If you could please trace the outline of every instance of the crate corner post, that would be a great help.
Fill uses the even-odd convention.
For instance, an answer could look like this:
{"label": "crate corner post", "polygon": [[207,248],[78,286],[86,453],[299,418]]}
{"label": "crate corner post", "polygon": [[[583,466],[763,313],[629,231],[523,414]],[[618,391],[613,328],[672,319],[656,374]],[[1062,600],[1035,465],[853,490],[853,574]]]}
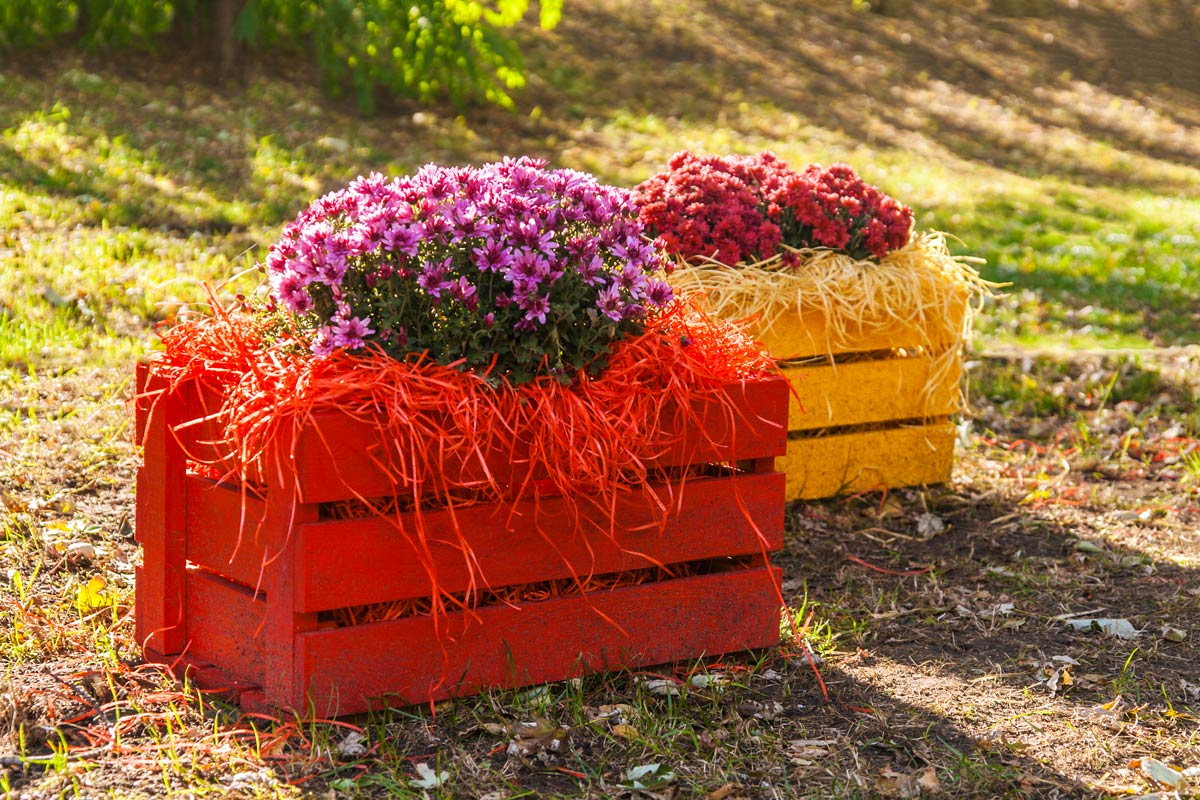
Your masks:
{"label": "crate corner post", "polygon": [[184,450],[175,429],[187,416],[185,396],[152,371],[150,365],[138,364],[135,407],[138,442],[144,452],[137,476],[135,507],[135,536],[143,550],[143,564],[135,572],[135,625],[137,642],[155,661],[175,656],[185,651],[187,640],[186,599],[186,527],[187,521],[186,464]]}

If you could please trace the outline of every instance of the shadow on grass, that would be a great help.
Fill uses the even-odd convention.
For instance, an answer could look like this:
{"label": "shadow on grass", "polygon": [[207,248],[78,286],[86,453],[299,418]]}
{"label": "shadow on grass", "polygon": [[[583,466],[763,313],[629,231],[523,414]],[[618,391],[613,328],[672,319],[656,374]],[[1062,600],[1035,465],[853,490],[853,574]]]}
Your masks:
{"label": "shadow on grass", "polygon": [[[919,3],[900,19],[852,11],[849,3],[806,7],[776,2],[735,3],[724,0],[701,0],[694,5],[695,19],[689,24],[682,15],[641,16],[608,2],[574,10],[553,40],[553,51],[534,54],[538,66],[571,104],[589,90],[589,113],[616,111],[703,120],[723,119],[739,101],[771,104],[821,126],[879,146],[916,134],[961,157],[1036,177],[1055,176],[1088,185],[1129,187],[1196,193],[1196,178],[1187,172],[1200,154],[1189,133],[1200,120],[1171,117],[1170,106],[1147,96],[1147,89],[1164,84],[1185,97],[1200,95],[1200,69],[1192,66],[1200,52],[1200,31],[1171,23],[1171,14],[1142,15],[1140,28],[1132,23],[1136,15],[1088,3],[1053,14],[1043,35],[1029,20],[1000,17],[977,4]],[[1171,122],[1155,133],[1143,119],[1131,126],[1097,113],[1094,100],[1057,97],[1044,89],[1058,87],[1067,73],[1090,80],[1103,101],[1122,99],[1137,110]],[[939,85],[945,96],[912,94]],[[1096,153],[1080,158],[1080,139]],[[1176,14],[1191,17],[1177,1]],[[1161,174],[1145,175],[1148,164]],[[1103,69],[1095,68],[1099,48]]]}

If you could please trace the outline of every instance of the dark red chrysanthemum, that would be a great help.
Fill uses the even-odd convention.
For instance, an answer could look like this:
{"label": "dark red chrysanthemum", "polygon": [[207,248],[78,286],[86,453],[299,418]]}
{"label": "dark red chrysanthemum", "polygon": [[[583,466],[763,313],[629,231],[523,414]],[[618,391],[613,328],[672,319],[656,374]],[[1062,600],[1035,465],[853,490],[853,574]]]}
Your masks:
{"label": "dark red chrysanthemum", "polygon": [[849,165],[837,164],[824,168],[815,164],[798,173],[769,151],[750,156],[702,157],[685,151],[673,156],[666,171],[654,176],[634,189],[643,226],[660,237],[668,251],[690,261],[711,258],[730,264],[759,260],[774,255],[782,244],[795,248],[823,247],[841,251],[855,258],[878,258],[907,244],[913,220],[912,210],[860,178]]}

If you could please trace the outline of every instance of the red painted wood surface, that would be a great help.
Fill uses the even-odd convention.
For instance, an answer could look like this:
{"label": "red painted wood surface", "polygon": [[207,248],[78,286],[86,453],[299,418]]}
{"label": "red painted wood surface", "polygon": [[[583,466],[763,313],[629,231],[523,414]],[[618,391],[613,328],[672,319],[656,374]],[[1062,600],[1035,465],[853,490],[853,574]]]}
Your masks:
{"label": "red painted wood surface", "polygon": [[412,704],[474,693],[485,687],[514,687],[573,677],[605,669],[642,666],[773,645],[779,641],[779,569],[765,568],[693,577],[526,604],[519,607],[495,606],[444,616],[437,631],[431,618],[418,618],[318,631],[299,635],[298,668],[308,686],[317,714],[350,714],[378,706]]}
{"label": "red painted wood surface", "polygon": [[[515,516],[502,506],[490,504],[424,514],[425,549],[418,546],[411,530],[402,532],[395,527],[396,517],[303,525],[297,530],[296,551],[298,581],[297,610],[313,611],[432,595],[433,584],[427,564],[433,565],[437,587],[444,592],[510,586],[571,577],[617,573],[634,569],[728,556],[762,555],[782,548],[784,475],[774,473],[702,480],[657,487],[664,494],[657,502],[637,490],[620,496],[614,509],[579,504],[579,520],[569,510],[571,505],[561,497],[518,503]],[[664,501],[669,487],[679,504],[660,529],[654,503]],[[356,564],[353,581],[346,580],[345,564]],[[413,516],[405,513],[399,520],[413,526]]]}
{"label": "red painted wood surface", "polygon": [[143,450],[143,463],[138,472],[136,492],[135,535],[143,550],[143,565],[135,572],[135,634],[140,644],[168,652],[179,652],[187,642],[186,591],[185,579],[187,518],[184,457],[173,429],[188,417],[187,403],[178,396],[166,393],[166,383],[155,379],[146,365],[139,363],[135,376],[135,431]]}
{"label": "red painted wood surface", "polygon": [[[317,629],[317,614],[299,612],[294,606],[298,588],[295,571],[294,534],[296,526],[317,521],[318,506],[299,502],[294,475],[286,471],[276,471],[268,488],[262,528],[266,568],[259,585],[267,598],[264,615],[259,629],[264,650],[265,675],[262,684],[264,695],[273,703],[302,712],[306,706],[304,691],[295,668],[297,634]],[[347,564],[343,570],[348,583],[356,580],[354,564]]]}
{"label": "red painted wood surface", "polygon": [[[667,467],[708,462],[724,462],[782,456],[786,451],[786,425],[777,424],[782,412],[785,419],[789,393],[786,381],[779,377],[742,383],[732,382],[706,396],[697,398],[689,409],[667,414],[664,424],[667,439],[675,439],[673,445],[648,461],[651,467]],[[412,481],[397,480],[404,460],[379,441],[375,424],[337,411],[315,412],[296,437],[293,465],[303,501],[317,503],[411,493]],[[471,456],[467,463],[446,463],[443,470],[457,484],[484,483],[491,474],[501,485],[520,485],[529,479],[528,450],[519,442],[507,442]],[[220,421],[212,417],[180,429],[189,456],[197,460],[225,465],[231,463],[222,451]],[[220,404],[212,390],[202,387],[195,394],[209,416]],[[278,465],[268,463],[251,472],[256,478],[277,470]],[[286,446],[274,458],[286,457]],[[533,480],[545,477],[534,473]]]}
{"label": "red painted wood surface", "polygon": [[[429,569],[434,568],[439,591],[454,592],[629,570],[727,556],[758,555],[782,548],[784,475],[767,473],[717,478],[699,478],[619,495],[613,509],[582,499],[573,504],[563,497],[523,501],[512,508],[494,503],[423,512],[419,524],[414,514],[297,524],[292,545],[297,576],[295,610],[305,612],[428,596],[434,592]],[[189,482],[188,560],[249,587],[258,587],[265,555],[258,530],[263,504],[251,497],[243,517],[240,492],[191,475]],[[418,523],[427,546],[419,545]],[[352,579],[348,579],[347,565],[354,565]],[[670,506],[665,517],[658,504]]]}
{"label": "red painted wood surface", "polygon": [[262,577],[264,556],[261,526],[265,513],[265,503],[253,495],[199,476],[189,475],[186,480],[187,504],[187,561],[254,588]]}
{"label": "red painted wood surface", "polygon": [[190,643],[186,653],[194,659],[219,666],[225,671],[246,681],[262,685],[265,677],[264,664],[265,649],[262,637],[257,634],[265,609],[265,603],[255,600],[252,591],[198,569],[188,569],[187,574]]}
{"label": "red painted wood surface", "polygon": [[234,473],[234,465],[220,412],[223,402],[223,397],[217,388],[209,384],[194,382],[189,382],[177,388],[178,394],[186,399],[190,412],[186,422],[177,431],[181,444],[188,459],[215,468],[219,471]]}

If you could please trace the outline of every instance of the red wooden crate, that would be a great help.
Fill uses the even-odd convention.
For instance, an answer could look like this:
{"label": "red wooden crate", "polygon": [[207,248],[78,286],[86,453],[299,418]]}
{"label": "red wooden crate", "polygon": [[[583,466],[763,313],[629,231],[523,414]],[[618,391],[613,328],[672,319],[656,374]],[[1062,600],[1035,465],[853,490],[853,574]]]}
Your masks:
{"label": "red wooden crate", "polygon": [[[145,554],[137,576],[137,632],[149,659],[172,664],[203,688],[231,690],[246,707],[269,707],[316,715],[349,714],[377,706],[420,703],[497,687],[512,687],[566,678],[610,668],[632,667],[765,646],[778,642],[779,573],[765,557],[782,546],[785,475],[774,471],[774,458],[786,452],[787,385],[779,378],[725,385],[725,402],[702,396],[677,417],[678,443],[653,459],[656,468],[735,463],[706,477],[669,478],[618,494],[616,504],[604,507],[585,498],[540,497],[509,504],[484,503],[421,512],[426,549],[414,544],[412,512],[345,520],[322,519],[320,503],[404,493],[366,453],[380,451],[369,424],[330,412],[297,434],[294,469],[263,468],[266,490],[258,495],[187,472],[188,456],[221,460],[215,421],[195,423],[213,412],[212,394],[194,388],[151,396],[165,389],[144,364],[138,370],[137,431],[145,449],[137,487],[137,535]],[[323,612],[431,596],[435,587],[452,594],[703,562],[702,574],[513,604],[503,603],[381,622],[333,627]],[[527,478],[515,449],[485,455],[489,470],[516,484]],[[469,476],[478,465],[448,465]]]}

